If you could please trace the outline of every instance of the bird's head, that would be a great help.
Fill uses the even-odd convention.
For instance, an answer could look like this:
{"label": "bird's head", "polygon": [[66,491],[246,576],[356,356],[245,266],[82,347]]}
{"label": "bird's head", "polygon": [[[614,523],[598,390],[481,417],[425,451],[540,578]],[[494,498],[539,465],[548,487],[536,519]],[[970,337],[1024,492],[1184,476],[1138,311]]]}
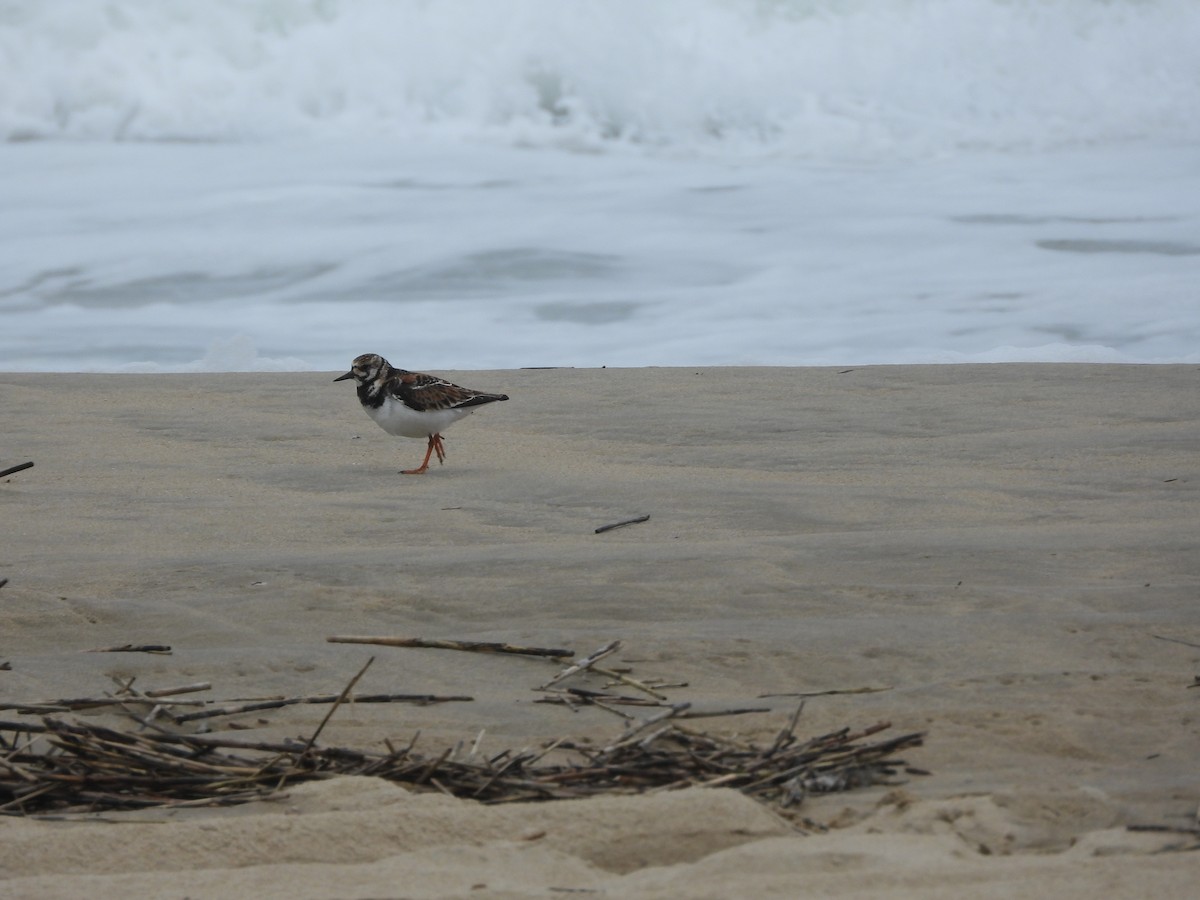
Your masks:
{"label": "bird's head", "polygon": [[388,362],[381,356],[377,354],[362,354],[354,359],[350,371],[334,379],[334,382],[353,378],[360,384],[364,384],[375,379],[379,373],[389,367]]}

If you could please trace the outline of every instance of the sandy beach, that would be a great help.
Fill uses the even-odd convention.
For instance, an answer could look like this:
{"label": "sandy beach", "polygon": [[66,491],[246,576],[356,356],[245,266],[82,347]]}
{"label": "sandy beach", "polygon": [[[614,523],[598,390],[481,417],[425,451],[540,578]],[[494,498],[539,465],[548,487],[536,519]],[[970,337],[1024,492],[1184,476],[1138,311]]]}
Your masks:
{"label": "sandy beach", "polygon": [[[397,474],[421,461],[424,443],[389,437],[366,418],[341,374],[0,375],[0,470],[31,459],[36,465],[0,482],[0,702],[100,695],[132,676],[141,690],[207,680],[211,700],[336,692],[374,655],[358,690],[470,695],[471,703],[342,705],[321,735],[321,743],[362,747],[419,739],[429,753],[465,740],[494,753],[568,735],[606,738],[622,726],[608,711],[537,703],[534,690],[561,666],[533,658],[328,643],[330,635],[401,635],[572,648],[579,656],[620,638],[618,660],[643,678],[683,683],[670,697],[705,709],[757,704],[771,711],[710,721],[704,727],[770,740],[808,692],[837,692],[808,698],[798,731],[810,734],[883,722],[927,735],[904,759],[931,774],[804,801],[810,834],[734,790],[704,789],[495,807],[357,777],[289,786],[278,799],[226,809],[69,816],[70,822],[0,816],[0,895],[7,897],[563,897],[566,893],[627,898],[710,897],[1184,897],[1195,887],[1197,827],[1200,645],[1200,367],[1189,366],[991,365],[795,369],[574,369],[438,372],[465,386],[511,395],[446,432],[447,462],[418,477]],[[213,731],[269,738],[310,735],[329,708],[302,705],[210,722]],[[83,652],[128,642],[170,645],[170,655]],[[596,535],[596,527],[647,514],[649,520]]]}

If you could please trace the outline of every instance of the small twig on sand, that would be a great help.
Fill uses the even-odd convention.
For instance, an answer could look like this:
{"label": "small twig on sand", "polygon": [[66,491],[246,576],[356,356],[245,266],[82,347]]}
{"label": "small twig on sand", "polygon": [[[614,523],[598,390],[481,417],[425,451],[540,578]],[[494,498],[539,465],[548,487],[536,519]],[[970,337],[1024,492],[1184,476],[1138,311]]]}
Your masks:
{"label": "small twig on sand", "polygon": [[647,514],[610,524],[605,525],[595,528],[594,533],[598,534],[613,530],[627,525],[636,524],[648,521],[651,516]]}
{"label": "small twig on sand", "polygon": [[0,478],[25,470],[34,466],[34,462],[29,461],[24,463],[16,465],[0,471]]}
{"label": "small twig on sand", "polygon": [[1151,636],[1157,639],[1181,644],[1195,648],[1200,648],[1200,644],[1168,636],[1153,634]]}
{"label": "small twig on sand", "polygon": [[90,649],[84,652],[98,653],[101,652],[141,652],[164,655],[169,655],[173,652],[170,645],[148,644],[141,645],[127,644],[108,647]]}
{"label": "small twig on sand", "polygon": [[574,656],[574,651],[568,649],[528,647],[502,643],[467,641],[447,639],[432,639],[396,637],[344,636],[329,636],[326,642],[368,644],[387,646],[444,649],[488,653],[502,653],[560,658]]}

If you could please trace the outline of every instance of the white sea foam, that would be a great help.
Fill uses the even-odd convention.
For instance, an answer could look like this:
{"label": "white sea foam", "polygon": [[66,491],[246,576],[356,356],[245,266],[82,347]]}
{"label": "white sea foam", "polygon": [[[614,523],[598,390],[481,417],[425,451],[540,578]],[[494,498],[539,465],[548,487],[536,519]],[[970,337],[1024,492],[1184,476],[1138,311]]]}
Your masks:
{"label": "white sea foam", "polygon": [[0,8],[0,320],[0,370],[182,371],[340,369],[357,353],[376,350],[416,368],[621,365],[833,364],[1043,360],[1200,363],[1200,4],[1190,0],[400,0],[108,0],[7,0]]}
{"label": "white sea foam", "polygon": [[237,140],[279,136],[379,138],[430,134],[557,146],[592,146],[615,140],[686,149],[765,149],[792,154],[846,157],[938,152],[963,147],[1035,148],[1155,135],[1191,140],[1200,135],[1197,99],[1200,92],[1200,4],[1190,0],[561,0],[110,0],[10,0],[0,6],[0,136],[92,139]]}

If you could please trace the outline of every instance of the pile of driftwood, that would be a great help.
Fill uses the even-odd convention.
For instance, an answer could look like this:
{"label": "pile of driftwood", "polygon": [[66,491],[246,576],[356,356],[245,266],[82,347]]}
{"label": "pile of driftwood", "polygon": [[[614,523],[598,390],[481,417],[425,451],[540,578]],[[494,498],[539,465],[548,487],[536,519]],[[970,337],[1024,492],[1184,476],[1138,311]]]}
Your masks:
{"label": "pile of driftwood", "polygon": [[[912,733],[883,740],[870,740],[890,726],[882,723],[854,733],[849,728],[804,741],[795,734],[803,704],[770,742],[764,745],[698,731],[689,724],[702,717],[765,711],[760,708],[697,712],[689,703],[637,698],[579,687],[563,688],[560,682],[583,671],[608,672],[595,664],[619,645],[617,641],[565,669],[541,688],[551,702],[601,706],[620,715],[626,727],[611,742],[585,742],[562,738],[533,749],[482,756],[477,739],[468,751],[461,744],[431,757],[415,751],[416,737],[408,746],[366,750],[317,744],[321,733],[342,702],[468,702],[471,697],[397,694],[355,696],[352,691],[371,661],[338,694],[223,705],[182,713],[175,706],[207,702],[180,700],[177,696],[209,688],[208,683],[142,693],[125,684],[114,696],[4,705],[0,708],[41,716],[40,721],[0,721],[0,814],[20,815],[160,807],[228,805],[264,798],[298,782],[344,775],[378,776],[407,786],[490,803],[563,799],[700,786],[727,786],[783,808],[797,804],[809,793],[844,790],[893,780],[898,773],[920,773],[895,756],[922,743],[922,734]],[[251,741],[219,734],[179,733],[181,723],[298,703],[327,703],[331,708],[307,740]],[[65,719],[63,712],[114,705],[135,721],[126,729]],[[484,652],[520,652],[523,648],[455,642],[406,643],[400,646],[447,646]],[[613,708],[624,701],[658,707],[652,715],[640,719]],[[617,672],[620,681],[660,697],[660,689]]]}
{"label": "pile of driftwood", "polygon": [[[602,748],[560,740],[535,751],[505,752],[485,759],[456,759],[451,750],[429,758],[408,746],[381,753],[338,747],[317,747],[312,741],[250,742],[215,736],[128,731],[46,717],[40,724],[0,722],[0,811],[25,815],[50,811],[92,811],[162,806],[235,804],[265,797],[289,784],[338,775],[377,776],[417,788],[426,787],[457,796],[491,802],[563,799],[700,785],[733,787],[763,800],[791,806],[810,792],[842,790],[888,780],[904,764],[893,755],[921,743],[921,735],[909,734],[873,743],[863,740],[888,726],[882,724],[858,733],[845,730],[801,742],[790,725],[766,748],[694,731],[659,716],[649,734],[629,734]],[[575,751],[579,760],[565,763],[542,762],[551,749]]]}

